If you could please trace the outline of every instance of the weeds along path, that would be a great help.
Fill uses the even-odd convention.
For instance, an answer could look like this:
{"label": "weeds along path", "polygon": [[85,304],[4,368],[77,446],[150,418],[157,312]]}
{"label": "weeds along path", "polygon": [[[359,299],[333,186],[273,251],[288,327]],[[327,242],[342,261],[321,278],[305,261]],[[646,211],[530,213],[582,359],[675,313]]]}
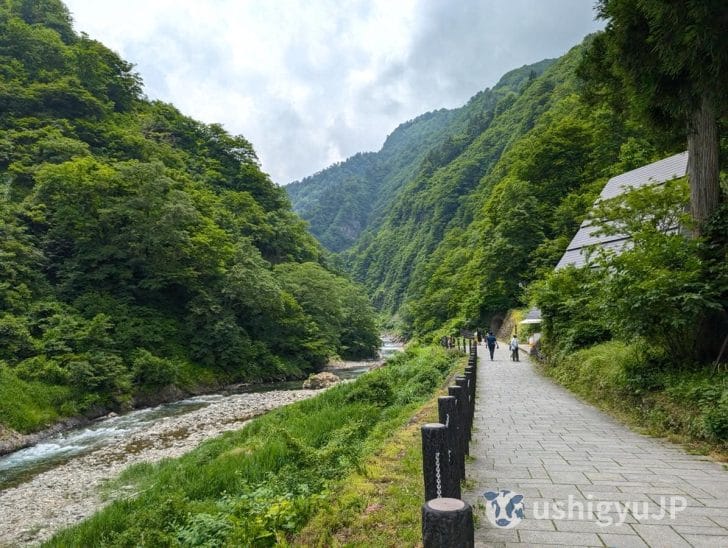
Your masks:
{"label": "weeds along path", "polygon": [[[470,448],[472,459],[467,465],[468,486],[462,498],[472,504],[477,515],[476,546],[535,545],[550,544],[584,546],[728,546],[728,470],[706,457],[691,455],[677,445],[636,433],[590,405],[583,403],[564,388],[538,373],[522,352],[521,362],[511,362],[504,344],[491,362],[485,347],[479,348],[478,391],[473,438]],[[491,504],[489,514],[484,492],[512,491],[497,499],[503,513],[501,527],[494,525],[492,515],[496,508]],[[507,499],[513,500],[513,492],[523,495],[524,518],[506,513]]]}
{"label": "weeds along path", "polygon": [[163,418],[144,431],[134,433],[113,445],[79,457],[36,476],[30,481],[0,492],[0,546],[16,546],[40,543],[62,529],[79,522],[115,499],[134,494],[126,492],[114,492],[103,498],[100,489],[107,481],[114,478],[129,465],[142,462],[155,462],[165,458],[181,456],[201,443],[226,431],[239,429],[250,418],[275,408],[317,395],[321,391],[311,390],[287,390],[233,395],[212,403],[206,407],[180,416]]}

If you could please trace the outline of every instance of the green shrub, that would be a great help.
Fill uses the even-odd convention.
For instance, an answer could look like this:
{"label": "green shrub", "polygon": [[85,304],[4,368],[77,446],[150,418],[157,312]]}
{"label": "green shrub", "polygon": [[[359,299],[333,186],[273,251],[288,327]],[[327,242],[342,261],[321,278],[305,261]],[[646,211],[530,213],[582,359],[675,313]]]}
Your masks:
{"label": "green shrub", "polygon": [[18,364],[14,369],[19,378],[29,381],[40,381],[52,384],[68,384],[70,380],[68,370],[62,367],[60,363],[56,360],[43,355],[38,355],[27,359]]}
{"label": "green shrub", "polygon": [[577,351],[565,358],[552,371],[552,375],[568,386],[576,389],[580,392],[602,397],[618,397],[628,389],[626,369],[629,363],[635,361],[635,349],[624,343],[613,341],[594,346],[588,349]]}
{"label": "green shrub", "polygon": [[404,405],[415,402],[429,394],[442,382],[442,375],[438,369],[432,366],[420,370],[407,382],[397,391],[397,403]]}
{"label": "green shrub", "polygon": [[156,356],[147,350],[138,348],[132,357],[132,372],[135,383],[147,386],[162,386],[175,383],[178,375],[178,365],[170,360]]}
{"label": "green shrub", "polygon": [[361,379],[349,393],[346,398],[347,403],[359,402],[368,403],[381,406],[388,406],[393,402],[395,397],[394,392],[389,380],[382,375],[370,375]]}
{"label": "green shrub", "polygon": [[108,394],[116,394],[130,390],[130,384],[129,374],[120,356],[103,352],[90,352],[77,359],[69,362],[67,367],[70,381],[77,390],[87,392],[96,392]]}
{"label": "green shrub", "polygon": [[703,425],[708,436],[716,440],[724,441],[728,441],[728,390],[724,390],[721,398],[716,406],[708,408],[703,417]]}
{"label": "green shrub", "polygon": [[36,344],[30,333],[27,323],[24,318],[19,317],[8,314],[0,315],[0,358],[12,362],[31,356],[35,353],[35,348]]}

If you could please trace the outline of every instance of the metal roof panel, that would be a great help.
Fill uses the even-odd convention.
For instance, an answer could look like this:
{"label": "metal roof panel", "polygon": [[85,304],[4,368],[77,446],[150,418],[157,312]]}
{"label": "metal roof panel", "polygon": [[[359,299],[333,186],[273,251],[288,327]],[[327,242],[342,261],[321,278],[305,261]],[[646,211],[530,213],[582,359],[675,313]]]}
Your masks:
{"label": "metal roof panel", "polygon": [[[684,152],[621,174],[610,179],[606,184],[600,195],[599,200],[609,199],[620,195],[630,188],[639,188],[651,184],[660,184],[677,177],[685,176],[687,169],[688,153]],[[619,234],[615,235],[595,235],[596,227],[592,227],[589,221],[585,220],[567,247],[566,251],[555,268],[560,269],[567,265],[572,264],[578,267],[585,265],[585,257],[587,249],[596,245],[614,248],[624,247],[627,236]]]}

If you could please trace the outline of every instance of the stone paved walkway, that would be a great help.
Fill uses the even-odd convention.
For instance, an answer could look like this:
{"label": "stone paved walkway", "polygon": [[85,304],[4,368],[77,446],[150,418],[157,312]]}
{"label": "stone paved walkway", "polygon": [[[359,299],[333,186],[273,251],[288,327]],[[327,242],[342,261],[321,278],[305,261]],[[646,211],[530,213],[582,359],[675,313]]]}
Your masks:
{"label": "stone paved walkway", "polygon": [[[506,344],[502,344],[491,362],[484,346],[479,347],[478,394],[470,461],[466,464],[468,483],[462,497],[473,506],[476,516],[476,546],[546,545],[581,546],[728,547],[728,470],[704,457],[689,455],[679,446],[635,433],[535,371],[526,358],[517,363],[510,362]],[[524,495],[525,518],[513,528],[497,528],[488,520],[483,492],[505,489]],[[661,517],[661,506],[665,507],[666,515]]]}

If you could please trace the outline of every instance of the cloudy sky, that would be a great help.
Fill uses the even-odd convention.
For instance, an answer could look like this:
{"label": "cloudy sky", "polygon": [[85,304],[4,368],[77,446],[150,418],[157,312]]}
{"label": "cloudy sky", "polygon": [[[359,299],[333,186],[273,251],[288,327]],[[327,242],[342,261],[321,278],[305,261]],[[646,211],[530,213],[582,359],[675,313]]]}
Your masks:
{"label": "cloudy sky", "polygon": [[361,151],[378,150],[387,136],[398,124],[433,109],[459,107],[478,91],[491,86],[508,70],[549,57],[559,56],[603,24],[594,21],[593,0],[124,0],[65,0],[74,18],[76,30],[88,33],[134,64],[144,81],[146,96],[175,104],[182,112],[206,123],[218,122],[233,134],[242,134],[253,143],[265,171],[280,185],[302,178]]}

